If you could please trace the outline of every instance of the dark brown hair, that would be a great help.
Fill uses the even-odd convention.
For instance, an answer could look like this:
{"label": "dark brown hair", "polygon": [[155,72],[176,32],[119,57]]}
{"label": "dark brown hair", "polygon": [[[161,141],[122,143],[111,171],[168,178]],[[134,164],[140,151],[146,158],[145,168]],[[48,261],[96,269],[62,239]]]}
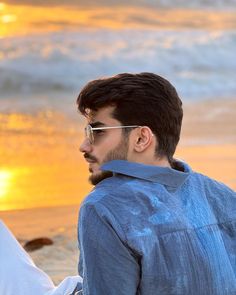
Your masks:
{"label": "dark brown hair", "polygon": [[148,126],[157,137],[158,143],[156,150],[156,155],[161,156],[166,156],[171,162],[180,136],[181,126],[183,114],[182,107],[182,103],[175,89],[171,83],[162,77],[153,73],[141,73],[137,74],[123,73],[112,77],[94,80],[88,83],[81,91],[77,99],[78,108],[81,113],[86,116],[88,110],[96,111],[103,107],[115,105],[113,116],[114,118],[121,122],[122,125],[133,125]]}

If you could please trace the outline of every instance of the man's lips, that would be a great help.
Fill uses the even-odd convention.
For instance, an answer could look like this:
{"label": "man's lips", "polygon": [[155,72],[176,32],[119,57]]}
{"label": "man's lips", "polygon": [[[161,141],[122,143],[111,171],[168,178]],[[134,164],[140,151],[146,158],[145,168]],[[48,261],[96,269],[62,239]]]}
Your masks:
{"label": "man's lips", "polygon": [[84,154],[84,157],[87,162],[91,164],[94,163],[98,162],[96,161],[98,160],[94,157],[87,154]]}
{"label": "man's lips", "polygon": [[91,165],[95,163],[97,163],[97,159],[94,157],[86,153],[84,155],[85,160],[89,163],[89,172],[92,173],[93,173],[93,169]]}
{"label": "man's lips", "polygon": [[95,163],[97,162],[88,158],[85,158],[85,160],[90,164]]}

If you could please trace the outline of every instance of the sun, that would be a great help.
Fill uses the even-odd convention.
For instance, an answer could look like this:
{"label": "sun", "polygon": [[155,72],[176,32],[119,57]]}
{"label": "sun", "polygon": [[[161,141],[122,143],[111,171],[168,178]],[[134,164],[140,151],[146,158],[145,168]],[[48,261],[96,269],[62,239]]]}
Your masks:
{"label": "sun", "polygon": [[2,198],[6,196],[8,191],[9,191],[10,183],[11,183],[12,173],[10,171],[4,170],[0,170],[0,198]]}
{"label": "sun", "polygon": [[16,22],[17,18],[16,15],[8,14],[4,15],[1,17],[1,19],[2,23],[6,23],[4,24]]}

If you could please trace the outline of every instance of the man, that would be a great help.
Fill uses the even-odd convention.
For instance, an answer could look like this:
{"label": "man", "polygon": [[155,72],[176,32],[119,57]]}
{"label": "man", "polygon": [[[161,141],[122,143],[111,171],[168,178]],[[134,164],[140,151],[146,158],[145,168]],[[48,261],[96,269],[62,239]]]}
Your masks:
{"label": "man", "polygon": [[37,268],[1,222],[0,227],[0,294],[9,295],[17,294],[24,295],[136,295],[236,295],[236,194],[224,185],[192,171],[188,165],[173,158],[180,134],[182,118],[182,104],[174,87],[165,79],[157,75],[149,73],[122,74],[109,78],[92,81],[82,90],[77,100],[79,110],[89,120],[85,129],[86,135],[80,149],[89,165],[90,181],[96,186],[81,205],[79,220],[79,236],[80,254],[79,271],[84,281],[79,277],[67,278],[56,288],[49,278]]}
{"label": "man", "polygon": [[83,202],[80,211],[78,232],[80,249],[79,273],[83,278],[83,294],[90,295],[155,295],[159,294],[166,295],[202,295],[206,294],[217,295],[236,294],[236,194],[224,185],[192,171],[188,165],[173,158],[180,134],[182,118],[182,104],[174,87],[166,79],[151,73],[123,74],[90,82],[82,90],[77,100],[79,110],[88,120],[85,130],[86,137],[79,148],[89,165],[90,181],[96,186]]}

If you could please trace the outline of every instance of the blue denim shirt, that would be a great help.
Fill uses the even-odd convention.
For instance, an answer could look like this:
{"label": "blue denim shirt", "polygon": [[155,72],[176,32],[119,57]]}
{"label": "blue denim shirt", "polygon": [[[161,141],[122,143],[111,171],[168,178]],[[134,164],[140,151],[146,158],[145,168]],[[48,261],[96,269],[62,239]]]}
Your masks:
{"label": "blue denim shirt", "polygon": [[182,166],[183,172],[174,169],[115,160],[103,165],[102,170],[113,171],[113,177],[105,179],[97,185],[84,201],[80,209],[79,224],[79,238],[80,254],[79,271],[83,279],[83,295],[133,295],[137,294],[148,295],[226,295],[236,294],[236,193],[224,185],[198,173],[193,172],[187,164],[179,162]]}

